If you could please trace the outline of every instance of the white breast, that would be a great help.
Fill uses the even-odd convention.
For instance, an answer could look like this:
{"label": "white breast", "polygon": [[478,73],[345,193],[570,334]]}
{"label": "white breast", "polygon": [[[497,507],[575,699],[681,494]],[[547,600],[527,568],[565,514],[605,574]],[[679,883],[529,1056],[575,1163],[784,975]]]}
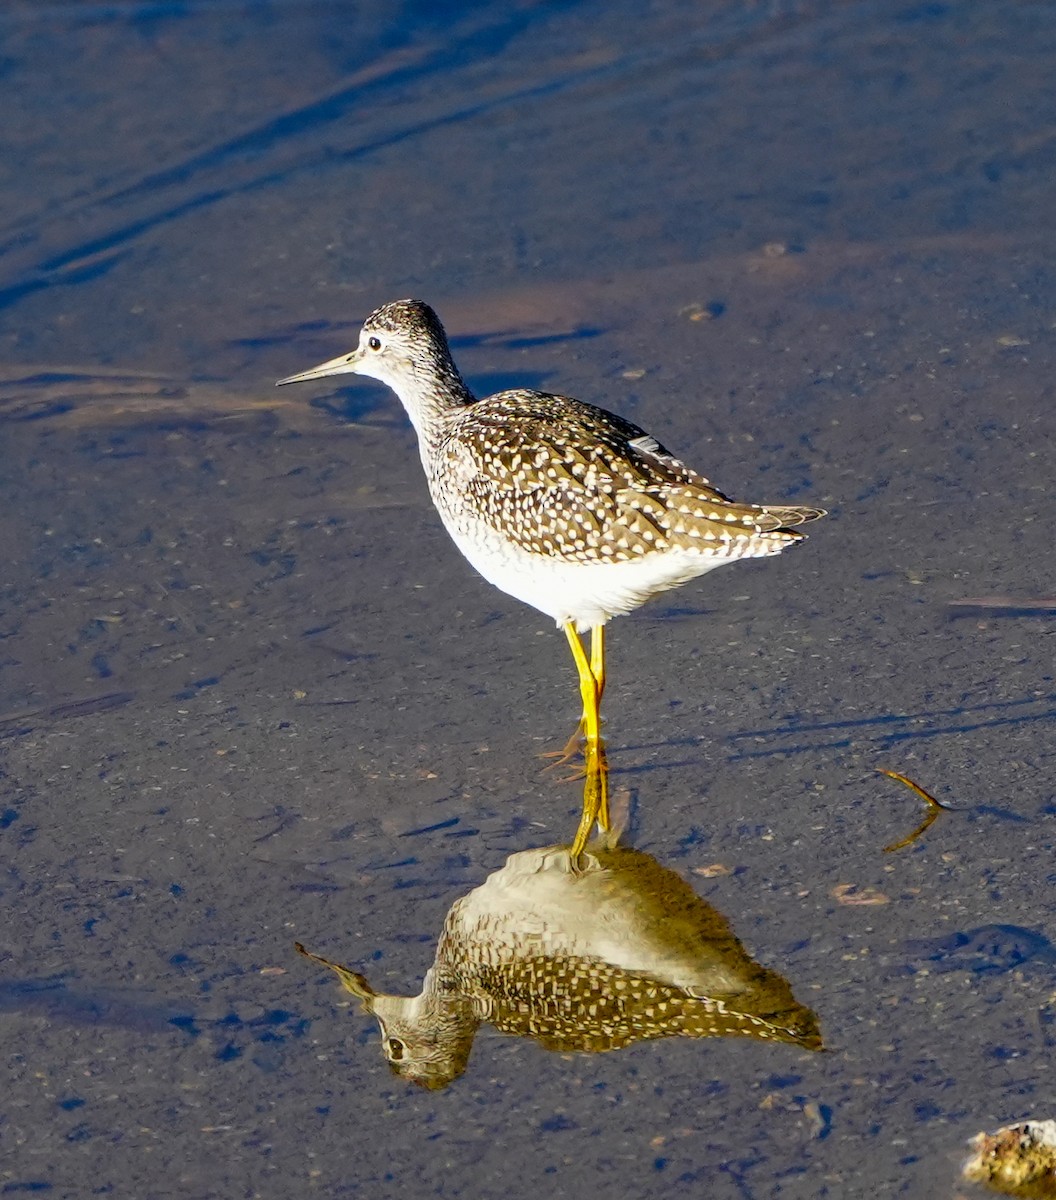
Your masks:
{"label": "white breast", "polygon": [[483,577],[499,589],[550,616],[559,627],[572,622],[580,632],[605,623],[611,618],[634,610],[650,598],[737,558],[737,543],[717,543],[707,554],[684,551],[651,554],[631,561],[584,563],[531,553],[502,538],[482,522],[475,522],[470,526],[446,526],[459,550]]}

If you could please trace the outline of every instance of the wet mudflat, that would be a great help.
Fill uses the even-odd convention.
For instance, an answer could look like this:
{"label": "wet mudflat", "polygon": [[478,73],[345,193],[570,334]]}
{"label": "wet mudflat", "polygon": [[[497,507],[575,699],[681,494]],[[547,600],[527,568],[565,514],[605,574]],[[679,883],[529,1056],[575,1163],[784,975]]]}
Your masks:
{"label": "wet mudflat", "polygon": [[[179,1196],[602,1194],[805,1198],[982,1195],[957,1179],[967,1139],[981,1129],[1053,1114],[1053,588],[1050,508],[1054,338],[1052,6],[811,4],[606,6],[356,7],[324,4],[9,5],[3,15],[7,108],[0,298],[1,819],[4,1070],[0,1186],[11,1194]],[[807,544],[775,560],[732,565],[610,626],[606,715],[613,788],[630,801],[628,843],[679,874],[817,1017],[825,1051],[749,1038],[663,1038],[588,1057],[482,1029],[463,1075],[444,1091],[421,1091],[389,1072],[374,1024],[293,942],[363,972],[381,992],[417,995],[449,909],[515,855],[572,838],[579,787],[539,768],[575,723],[579,698],[561,634],[477,578],[449,544],[430,506],[412,433],[393,396],[368,382],[276,393],[272,382],[354,345],[359,319],[378,303],[411,293],[438,307],[467,380],[481,393],[517,383],[565,392],[624,413],[736,497],[828,507]],[[903,772],[952,807],[910,846],[885,854],[925,817],[922,800],[877,768]]]}

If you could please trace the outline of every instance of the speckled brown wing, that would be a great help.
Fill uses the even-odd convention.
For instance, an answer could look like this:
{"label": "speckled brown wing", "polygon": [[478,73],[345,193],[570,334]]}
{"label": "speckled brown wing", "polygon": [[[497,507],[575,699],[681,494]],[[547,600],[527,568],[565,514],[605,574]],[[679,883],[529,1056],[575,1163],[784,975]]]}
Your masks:
{"label": "speckled brown wing", "polygon": [[790,998],[789,1008],[776,1014],[751,1011],[754,996],[743,997],[740,1008],[731,999],[691,995],[684,989],[596,959],[555,957],[527,957],[493,966],[477,964],[474,973],[474,995],[485,1004],[488,1021],[502,1032],[534,1038],[551,1051],[597,1053],[621,1048],[642,1040],[679,1036],[699,1038],[737,1036],[797,1044],[812,1049],[821,1047],[816,1016]]}
{"label": "speckled brown wing", "polygon": [[498,393],[465,409],[466,421],[454,419],[440,448],[474,510],[504,536],[530,552],[581,562],[621,562],[679,549],[722,558],[772,553],[802,536],[786,528],[821,515],[815,510],[744,505],[731,501],[637,426],[607,412],[568,398],[527,391]]}

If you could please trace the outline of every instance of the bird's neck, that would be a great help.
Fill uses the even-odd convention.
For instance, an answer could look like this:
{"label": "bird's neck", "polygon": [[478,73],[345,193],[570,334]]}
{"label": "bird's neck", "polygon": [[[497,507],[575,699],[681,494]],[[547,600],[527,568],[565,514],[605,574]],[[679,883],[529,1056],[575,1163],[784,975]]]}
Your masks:
{"label": "bird's neck", "polygon": [[397,393],[416,431],[423,453],[437,443],[445,430],[452,414],[473,403],[475,398],[452,362],[427,373],[415,371],[401,379]]}

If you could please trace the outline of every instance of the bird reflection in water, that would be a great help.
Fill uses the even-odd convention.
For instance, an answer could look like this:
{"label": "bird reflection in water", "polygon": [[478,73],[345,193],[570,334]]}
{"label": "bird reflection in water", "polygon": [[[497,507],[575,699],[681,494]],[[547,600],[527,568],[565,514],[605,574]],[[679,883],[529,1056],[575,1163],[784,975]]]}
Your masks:
{"label": "bird reflection in water", "polygon": [[694,892],[685,880],[644,851],[618,846],[612,833],[575,859],[566,845],[513,853],[502,868],[451,907],[420,996],[404,997],[375,992],[364,976],[296,946],[307,957],[337,972],[344,986],[379,1023],[384,1053],[396,1074],[428,1088],[444,1088],[464,1072],[477,1029],[486,1022],[503,1033],[531,1037],[552,1051],[598,1053],[654,1038],[738,1036],[789,1043],[810,1049],[822,1047],[816,1015],[796,1001],[786,980],[751,960],[724,917]]}

